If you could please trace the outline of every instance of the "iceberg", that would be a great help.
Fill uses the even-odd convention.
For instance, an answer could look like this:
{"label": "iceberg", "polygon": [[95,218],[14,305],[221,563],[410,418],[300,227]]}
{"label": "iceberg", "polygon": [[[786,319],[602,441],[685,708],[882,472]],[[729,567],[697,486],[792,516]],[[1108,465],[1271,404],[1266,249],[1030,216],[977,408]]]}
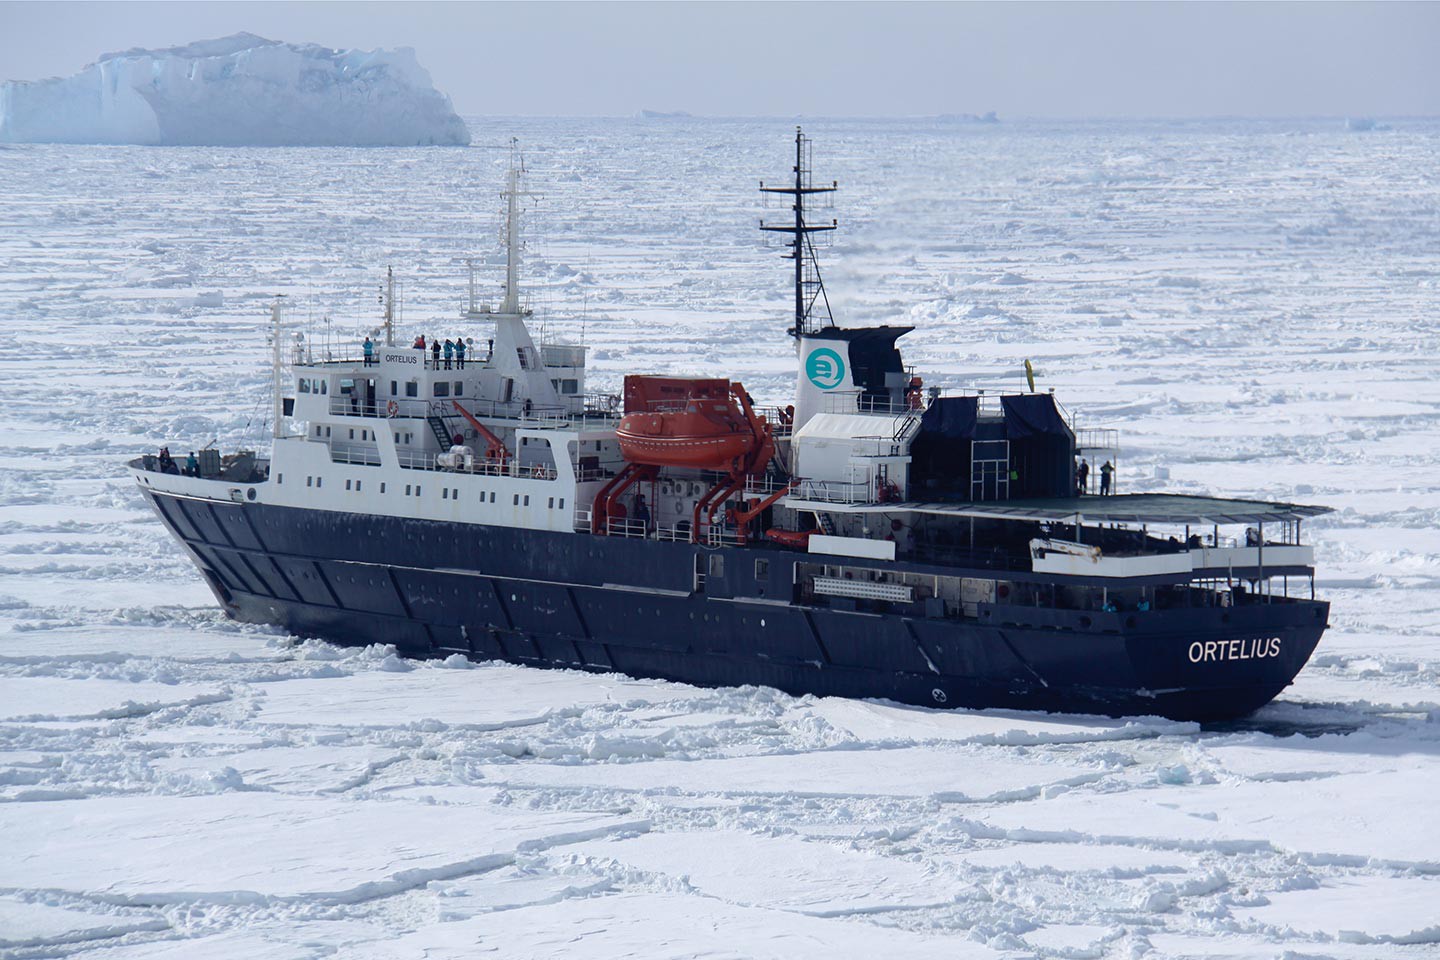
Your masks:
{"label": "iceberg", "polygon": [[446,96],[438,92],[411,48],[372,51],[334,50],[314,44],[289,44],[242,33],[227,37],[158,50],[135,49],[105,55],[73,76],[35,81],[7,81],[0,85],[0,142],[26,142],[230,146],[372,146],[469,145],[470,133]]}

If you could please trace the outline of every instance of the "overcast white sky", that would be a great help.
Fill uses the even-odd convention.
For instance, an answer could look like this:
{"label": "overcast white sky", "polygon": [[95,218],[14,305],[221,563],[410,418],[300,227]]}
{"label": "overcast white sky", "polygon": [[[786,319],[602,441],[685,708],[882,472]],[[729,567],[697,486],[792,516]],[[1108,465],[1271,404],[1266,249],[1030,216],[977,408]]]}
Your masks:
{"label": "overcast white sky", "polygon": [[0,79],[31,79],[73,73],[105,51],[174,45],[246,30],[273,39],[360,48],[411,46],[461,114],[628,115],[645,108],[715,115],[905,115],[997,111],[1003,116],[1323,116],[1440,114],[1440,3],[828,3],[577,3],[532,1],[524,3],[22,3],[0,2]]}

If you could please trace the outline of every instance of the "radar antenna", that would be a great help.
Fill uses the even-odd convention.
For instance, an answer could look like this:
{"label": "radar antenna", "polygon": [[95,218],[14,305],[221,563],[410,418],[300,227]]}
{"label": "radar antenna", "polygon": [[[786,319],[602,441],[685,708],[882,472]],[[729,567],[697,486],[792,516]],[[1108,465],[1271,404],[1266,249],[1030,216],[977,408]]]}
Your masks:
{"label": "radar antenna", "polygon": [[811,140],[805,137],[801,128],[797,126],[795,146],[794,184],[776,187],[760,182],[760,191],[767,194],[785,194],[793,197],[794,224],[772,225],[760,220],[761,231],[791,234],[786,257],[795,261],[795,326],[788,331],[792,336],[799,337],[811,332],[813,316],[817,300],[823,304],[825,317],[833,327],[834,319],[826,296],[812,237],[813,233],[836,230],[838,223],[834,220],[828,225],[807,223],[805,217],[805,200],[807,196],[835,192],[839,182],[833,181],[829,187],[813,185],[810,160]]}

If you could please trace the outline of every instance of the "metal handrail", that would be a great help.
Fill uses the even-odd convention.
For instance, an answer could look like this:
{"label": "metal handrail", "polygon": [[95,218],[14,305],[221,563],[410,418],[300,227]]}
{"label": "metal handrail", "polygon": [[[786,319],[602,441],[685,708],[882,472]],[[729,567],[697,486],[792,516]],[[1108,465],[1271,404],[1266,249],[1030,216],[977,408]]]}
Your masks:
{"label": "metal handrail", "polygon": [[552,481],[558,478],[558,471],[556,467],[539,463],[523,464],[513,459],[506,460],[501,458],[475,458],[471,464],[455,468],[440,466],[437,462],[434,468],[439,472],[516,478]]}
{"label": "metal handrail", "polygon": [[358,444],[353,448],[347,445],[341,450],[340,445],[332,442],[330,449],[330,458],[332,462],[357,465],[376,466],[382,465],[377,448],[370,447],[362,447]]}
{"label": "metal handrail", "polygon": [[802,479],[795,496],[799,499],[838,503],[867,503],[873,500],[870,481],[833,481]]}

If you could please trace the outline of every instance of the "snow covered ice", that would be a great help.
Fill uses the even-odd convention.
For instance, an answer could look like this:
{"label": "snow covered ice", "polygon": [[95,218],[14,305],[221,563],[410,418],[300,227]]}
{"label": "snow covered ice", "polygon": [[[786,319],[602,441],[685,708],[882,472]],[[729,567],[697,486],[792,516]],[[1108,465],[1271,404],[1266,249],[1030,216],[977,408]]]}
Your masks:
{"label": "snow covered ice", "polygon": [[[1408,120],[1358,137],[1335,122],[967,123],[837,120],[811,123],[819,176],[838,178],[840,231],[823,264],[841,322],[917,322],[906,356],[935,384],[1017,388],[1026,358],[1086,424],[1122,430],[1121,487],[1321,502],[1338,512],[1307,523],[1333,625],[1295,685],[1252,719],[1213,730],[1159,719],[941,711],[461,662],[403,663],[384,649],[341,649],[223,620],[191,565],[121,473],[137,452],[264,443],[268,296],[285,292],[317,347],[357,340],[378,321],[374,292],[391,264],[405,283],[405,334],[459,334],[466,254],[496,263],[494,199],[506,159],[491,150],[0,147],[7,192],[0,218],[0,692],[0,957],[166,958],[727,957],[1349,960],[1440,957],[1440,533],[1440,352],[1434,148],[1440,124]],[[762,402],[784,401],[791,374],[785,262],[758,241],[755,181],[784,164],[793,126],[782,121],[486,120],[496,142],[520,137],[538,190],[528,282],[552,334],[589,343],[597,388],[615,391],[625,371],[734,375]]]}
{"label": "snow covered ice", "polygon": [[180,47],[107,54],[74,76],[34,81],[11,80],[0,84],[0,142],[94,143],[186,145],[348,145],[354,146],[467,145],[471,134],[409,48],[369,51],[328,49],[314,44],[287,44],[243,33]]}

